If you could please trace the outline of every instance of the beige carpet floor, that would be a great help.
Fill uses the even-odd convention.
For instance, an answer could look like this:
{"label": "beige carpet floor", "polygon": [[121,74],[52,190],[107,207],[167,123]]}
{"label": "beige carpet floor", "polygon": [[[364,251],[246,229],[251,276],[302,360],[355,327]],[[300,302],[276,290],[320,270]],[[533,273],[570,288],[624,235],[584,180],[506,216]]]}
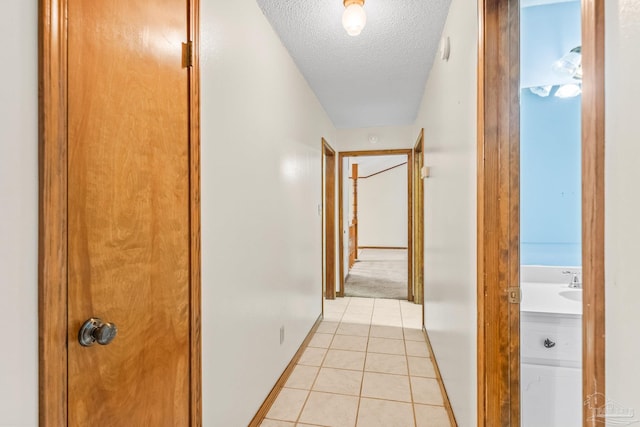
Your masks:
{"label": "beige carpet floor", "polygon": [[399,299],[407,299],[407,250],[369,249],[363,249],[359,251],[358,259],[350,271],[345,284],[345,296],[356,297]]}

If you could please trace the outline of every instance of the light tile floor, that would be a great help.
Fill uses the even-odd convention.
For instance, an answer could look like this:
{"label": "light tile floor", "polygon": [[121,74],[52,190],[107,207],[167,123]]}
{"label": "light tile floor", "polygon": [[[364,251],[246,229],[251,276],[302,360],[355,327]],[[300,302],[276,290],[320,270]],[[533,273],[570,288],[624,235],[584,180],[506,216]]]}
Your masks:
{"label": "light tile floor", "polygon": [[443,400],[421,329],[422,306],[407,301],[347,297],[325,302],[324,319],[275,402],[261,425],[265,427],[310,426],[343,427],[450,427],[449,418],[443,406]]}

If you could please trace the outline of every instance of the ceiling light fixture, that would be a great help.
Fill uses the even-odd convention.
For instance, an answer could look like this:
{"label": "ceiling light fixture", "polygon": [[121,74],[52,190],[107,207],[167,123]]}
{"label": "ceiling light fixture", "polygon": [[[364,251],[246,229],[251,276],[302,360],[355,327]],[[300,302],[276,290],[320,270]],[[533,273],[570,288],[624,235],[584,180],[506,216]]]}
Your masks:
{"label": "ceiling light fixture", "polygon": [[364,0],[343,0],[345,10],[342,17],[342,25],[350,36],[358,36],[366,24],[366,14],[363,8],[364,4]]}
{"label": "ceiling light fixture", "polygon": [[573,48],[573,49],[558,60],[553,63],[552,67],[555,72],[561,75],[571,77],[576,80],[582,80],[581,48],[581,46]]}
{"label": "ceiling light fixture", "polygon": [[578,96],[582,93],[581,86],[578,84],[566,84],[559,87],[556,92],[554,96],[560,98],[570,98]]}

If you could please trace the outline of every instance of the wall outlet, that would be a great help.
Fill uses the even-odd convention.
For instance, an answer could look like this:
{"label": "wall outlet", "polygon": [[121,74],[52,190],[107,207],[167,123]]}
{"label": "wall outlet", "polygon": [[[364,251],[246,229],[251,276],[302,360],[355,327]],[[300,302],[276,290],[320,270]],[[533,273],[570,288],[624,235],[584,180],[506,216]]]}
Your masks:
{"label": "wall outlet", "polygon": [[284,341],[285,337],[285,327],[283,324],[280,328],[280,345],[282,345]]}

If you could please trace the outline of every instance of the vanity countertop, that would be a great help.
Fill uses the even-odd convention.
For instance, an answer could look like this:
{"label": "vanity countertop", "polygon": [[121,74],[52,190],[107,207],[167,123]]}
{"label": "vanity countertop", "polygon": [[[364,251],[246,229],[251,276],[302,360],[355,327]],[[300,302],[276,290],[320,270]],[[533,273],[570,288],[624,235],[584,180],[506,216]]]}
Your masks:
{"label": "vanity countertop", "polygon": [[568,283],[550,283],[528,282],[521,282],[521,291],[522,297],[520,305],[520,311],[525,312],[568,315],[575,316],[582,316],[582,289],[577,289],[569,288]]}

